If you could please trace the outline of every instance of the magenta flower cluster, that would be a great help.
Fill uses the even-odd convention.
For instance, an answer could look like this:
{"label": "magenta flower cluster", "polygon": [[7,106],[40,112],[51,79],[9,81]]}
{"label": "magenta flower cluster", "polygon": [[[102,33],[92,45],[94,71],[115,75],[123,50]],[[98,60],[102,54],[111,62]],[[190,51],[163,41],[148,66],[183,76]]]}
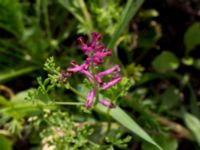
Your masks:
{"label": "magenta flower cluster", "polygon": [[[91,34],[91,41],[88,45],[82,36],[78,38],[78,42],[80,43],[81,49],[85,54],[86,55],[86,59],[84,63],[80,65],[77,64],[75,60],[71,61],[71,66],[65,71],[61,71],[62,78],[66,78],[77,72],[81,73],[86,77],[93,87],[91,91],[89,91],[85,105],[86,108],[89,109],[91,108],[94,102],[98,90],[105,90],[115,85],[120,82],[122,78],[119,73],[121,68],[117,65],[115,65],[111,68],[101,72],[98,72],[98,66],[103,63],[103,59],[107,56],[111,56],[112,52],[111,50],[106,49],[106,48],[102,42],[101,43],[102,36],[100,33],[94,32],[92,33]],[[113,108],[114,104],[109,101],[105,99],[98,99],[98,102],[107,107]],[[109,76],[107,75],[112,75],[112,79],[108,82],[104,82],[103,79],[104,76]]]}

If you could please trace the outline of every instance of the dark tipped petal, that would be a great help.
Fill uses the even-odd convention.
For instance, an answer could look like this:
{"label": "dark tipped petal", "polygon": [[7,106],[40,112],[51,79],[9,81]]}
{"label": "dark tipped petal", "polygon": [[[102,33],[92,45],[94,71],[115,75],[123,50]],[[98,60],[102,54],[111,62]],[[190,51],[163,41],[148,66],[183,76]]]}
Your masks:
{"label": "dark tipped petal", "polygon": [[119,78],[116,78],[110,81],[111,82],[104,83],[101,87],[102,90],[105,90],[115,85],[120,82],[122,78],[121,77],[117,77]]}
{"label": "dark tipped petal", "polygon": [[114,108],[115,107],[114,104],[107,100],[104,100],[103,99],[99,100],[100,103],[105,106],[110,108]]}
{"label": "dark tipped petal", "polygon": [[96,82],[101,84],[103,82],[101,78],[101,77],[96,74],[95,73],[94,78],[96,81]]}
{"label": "dark tipped petal", "polygon": [[113,72],[119,72],[120,70],[120,69],[119,65],[117,65],[113,66],[113,67],[97,74],[100,76],[105,76],[111,74]]}
{"label": "dark tipped petal", "polygon": [[85,41],[83,37],[81,35],[77,40],[80,45],[86,44],[85,43]]}

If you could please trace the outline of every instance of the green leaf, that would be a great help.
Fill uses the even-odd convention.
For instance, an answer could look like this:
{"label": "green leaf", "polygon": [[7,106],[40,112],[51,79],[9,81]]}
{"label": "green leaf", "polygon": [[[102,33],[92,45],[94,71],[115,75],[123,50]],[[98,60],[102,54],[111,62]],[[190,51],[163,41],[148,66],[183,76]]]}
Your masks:
{"label": "green leaf", "polygon": [[166,90],[161,96],[162,109],[167,110],[172,108],[178,105],[179,99],[179,91],[176,87],[172,85],[173,86],[168,87]]}
{"label": "green leaf", "polygon": [[23,23],[22,16],[19,4],[17,0],[0,0],[0,28],[2,28],[10,32],[16,36],[22,35],[23,30],[24,26]]}
{"label": "green leaf", "polygon": [[18,103],[26,103],[27,105],[28,101],[25,101],[28,96],[29,91],[30,92],[33,92],[35,89],[30,88],[32,89],[27,89],[23,91],[18,92],[15,96],[11,98],[11,102],[15,104]]}
{"label": "green leaf", "polygon": [[[171,137],[165,136],[156,136],[155,138],[154,136],[154,140],[164,149],[162,150],[177,150],[178,146],[178,144],[177,140]],[[144,150],[156,150],[156,148],[148,143],[143,143],[142,148]]]}
{"label": "green leaf", "polygon": [[194,63],[194,58],[190,57],[185,57],[187,58],[183,58],[182,61],[183,64],[188,66],[192,66]]}
{"label": "green leaf", "polygon": [[198,118],[191,114],[187,113],[185,113],[184,116],[184,120],[186,125],[190,130],[194,136],[194,137],[199,145],[200,147],[200,120]]}
{"label": "green leaf", "polygon": [[153,60],[152,64],[154,68],[157,72],[164,73],[168,71],[177,69],[179,66],[179,61],[175,55],[171,52],[168,51],[164,51]]}
{"label": "green leaf", "polygon": [[0,146],[1,150],[12,150],[12,145],[10,141],[6,138],[5,137],[0,135]]}
{"label": "green leaf", "polygon": [[78,21],[82,23],[84,22],[84,19],[80,11],[77,7],[77,0],[73,1],[67,0],[58,0],[59,3],[71,13],[75,16]]}
{"label": "green leaf", "polygon": [[200,44],[200,22],[195,22],[197,23],[192,24],[185,33],[184,38],[184,40],[187,52],[191,51],[192,50],[198,45]]}
{"label": "green leaf", "polygon": [[[152,144],[156,147],[158,148],[156,149],[162,150],[162,148],[147,134],[133,119],[124,111],[119,107],[117,107],[113,109],[110,109],[109,114],[111,116],[117,121],[123,125],[125,127],[130,130],[138,136],[144,140]],[[97,104],[96,107],[96,109],[100,110],[102,112],[107,113],[108,108],[101,105],[102,104]]]}

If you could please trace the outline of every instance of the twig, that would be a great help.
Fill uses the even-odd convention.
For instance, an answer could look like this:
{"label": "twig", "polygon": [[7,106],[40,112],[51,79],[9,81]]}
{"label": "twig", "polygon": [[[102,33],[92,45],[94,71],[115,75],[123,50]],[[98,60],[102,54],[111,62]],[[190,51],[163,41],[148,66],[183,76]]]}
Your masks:
{"label": "twig", "polygon": [[157,120],[158,120],[159,123],[170,128],[173,132],[175,132],[177,137],[179,138],[183,138],[191,140],[193,140],[193,137],[189,130],[187,129],[183,126],[164,117],[160,116],[157,115],[157,114],[150,112],[152,113],[148,113],[152,116]]}

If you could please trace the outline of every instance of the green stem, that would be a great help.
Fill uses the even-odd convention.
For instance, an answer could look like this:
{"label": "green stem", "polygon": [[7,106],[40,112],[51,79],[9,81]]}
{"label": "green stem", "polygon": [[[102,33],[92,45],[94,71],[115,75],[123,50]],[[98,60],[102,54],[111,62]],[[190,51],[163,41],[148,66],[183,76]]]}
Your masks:
{"label": "green stem", "polygon": [[37,25],[39,29],[40,23],[41,15],[40,17],[41,13],[41,10],[40,12],[41,9],[40,10],[41,7],[41,0],[37,0],[36,3],[36,14],[37,18],[36,16],[37,20]]}
{"label": "green stem", "polygon": [[106,134],[108,134],[110,132],[111,126],[111,120],[109,114],[111,109],[109,108],[108,107],[106,112],[107,116],[107,119],[108,121]]}
{"label": "green stem", "polygon": [[111,109],[110,108],[106,108],[108,109],[104,112],[108,115],[106,115],[106,119],[108,120],[107,124],[104,125],[107,127],[105,132],[102,137],[101,136],[100,143],[103,144],[104,142],[104,140],[110,131],[111,127],[111,123],[110,114],[109,114]]}
{"label": "green stem", "polygon": [[65,85],[66,88],[69,89],[74,93],[79,96],[84,100],[86,100],[85,96],[83,95],[77,90],[70,85]]}
{"label": "green stem", "polygon": [[83,103],[81,102],[54,102],[55,104],[60,105],[83,105]]}
{"label": "green stem", "polygon": [[44,21],[46,28],[48,38],[51,39],[51,34],[49,21],[48,10],[48,0],[44,0],[43,6],[44,5],[43,11],[44,15]]}

